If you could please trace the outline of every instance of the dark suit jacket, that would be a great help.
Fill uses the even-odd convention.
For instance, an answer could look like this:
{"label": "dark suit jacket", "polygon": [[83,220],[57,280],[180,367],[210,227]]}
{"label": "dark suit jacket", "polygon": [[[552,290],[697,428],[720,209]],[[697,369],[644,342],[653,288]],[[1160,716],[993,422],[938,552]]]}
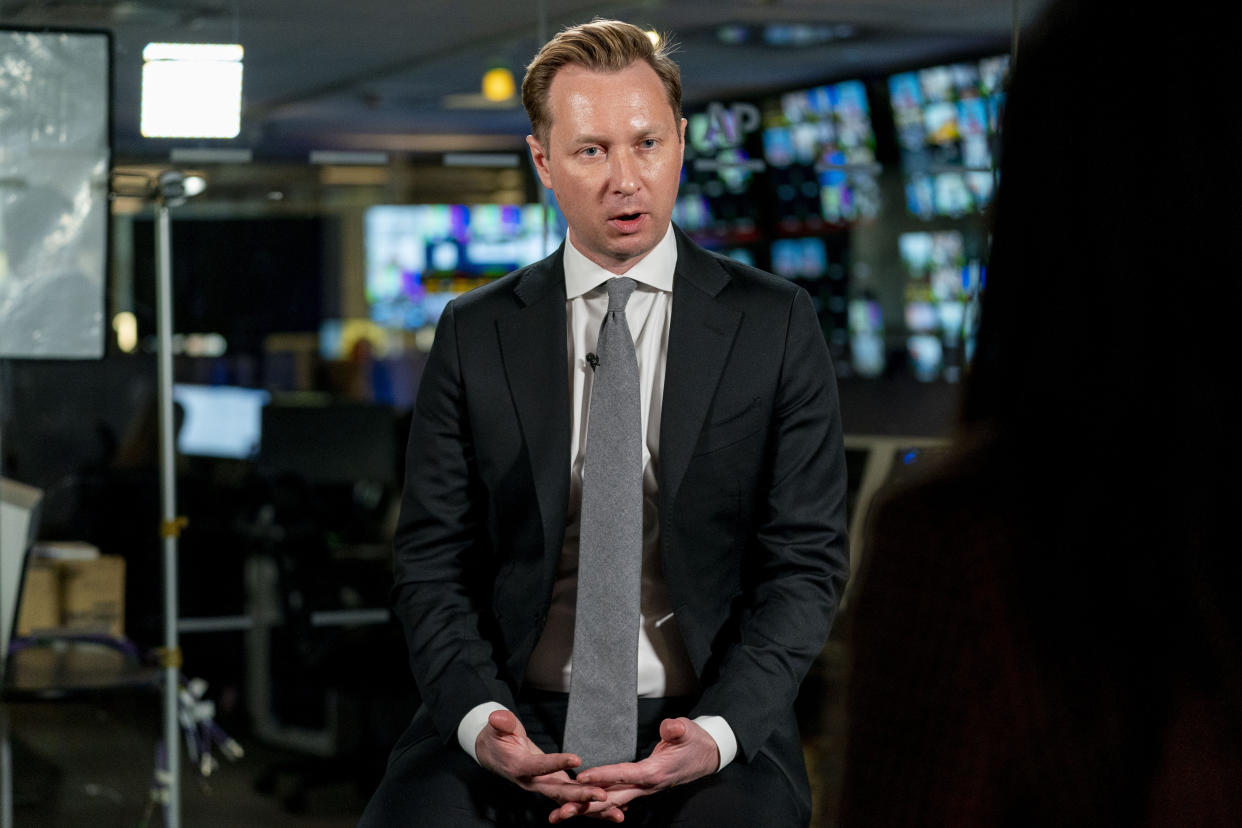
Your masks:
{"label": "dark suit jacket", "polygon": [[[792,707],[800,681],[825,641],[848,566],[845,533],[845,471],[835,379],[823,335],[807,294],[789,282],[703,250],[679,234],[662,415],[658,477],[663,564],[674,611],[703,692],[693,713],[724,715],[737,737],[741,762],[764,749],[800,788],[806,788]],[[546,617],[563,538],[568,501],[571,420],[562,252],[558,253],[456,299],[445,311],[420,385],[408,451],[407,479],[395,544],[395,609],[407,633],[411,662],[431,723],[449,741],[465,712],[491,699],[511,707]]]}

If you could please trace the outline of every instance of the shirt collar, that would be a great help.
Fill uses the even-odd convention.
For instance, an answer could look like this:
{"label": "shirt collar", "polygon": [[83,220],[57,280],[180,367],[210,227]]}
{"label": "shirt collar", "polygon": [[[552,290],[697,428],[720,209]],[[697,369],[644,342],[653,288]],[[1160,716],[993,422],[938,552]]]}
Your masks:
{"label": "shirt collar", "polygon": [[[671,293],[673,286],[673,276],[677,260],[677,245],[671,222],[666,233],[659,243],[623,275],[655,289]],[[572,233],[566,242],[563,263],[567,298],[572,299],[587,293],[617,275],[591,261],[573,245]]]}

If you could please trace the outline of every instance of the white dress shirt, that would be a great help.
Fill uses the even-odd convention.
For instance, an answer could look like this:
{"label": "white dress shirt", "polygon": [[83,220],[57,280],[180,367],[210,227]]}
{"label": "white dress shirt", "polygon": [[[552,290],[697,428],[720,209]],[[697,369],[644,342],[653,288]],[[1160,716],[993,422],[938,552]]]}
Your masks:
{"label": "white dress shirt", "polygon": [[[639,369],[643,447],[643,552],[638,659],[637,696],[656,697],[692,695],[699,689],[672,611],[660,561],[658,497],[659,440],[662,402],[672,304],[673,276],[677,259],[676,239],[670,226],[660,243],[624,274],[638,283],[626,306],[627,323],[633,336]],[[572,409],[570,492],[564,541],[546,624],[528,662],[524,681],[535,689],[569,692],[577,589],[578,551],[582,477],[593,372],[585,357],[593,352],[608,303],[604,282],[617,275],[592,262],[573,245],[572,232],[564,250],[569,384]],[[720,716],[700,716],[695,719],[718,743],[722,768],[736,756],[736,740],[727,722]],[[489,714],[503,705],[486,702],[470,710],[458,728],[459,743],[475,759],[474,743]]]}

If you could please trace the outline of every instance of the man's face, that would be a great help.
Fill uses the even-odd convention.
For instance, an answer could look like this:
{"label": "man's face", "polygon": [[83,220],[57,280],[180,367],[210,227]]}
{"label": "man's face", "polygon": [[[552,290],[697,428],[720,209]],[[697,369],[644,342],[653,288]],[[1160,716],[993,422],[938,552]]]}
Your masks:
{"label": "man's face", "polygon": [[544,144],[529,135],[527,140],[542,183],[552,190],[569,223],[571,239],[577,248],[592,261],[617,274],[623,273],[650,251],[666,234],[678,188],[683,155],[685,120],[677,122],[657,74],[645,61],[638,61],[619,73],[600,73],[572,64],[559,69],[549,88],[547,106],[552,123]]}

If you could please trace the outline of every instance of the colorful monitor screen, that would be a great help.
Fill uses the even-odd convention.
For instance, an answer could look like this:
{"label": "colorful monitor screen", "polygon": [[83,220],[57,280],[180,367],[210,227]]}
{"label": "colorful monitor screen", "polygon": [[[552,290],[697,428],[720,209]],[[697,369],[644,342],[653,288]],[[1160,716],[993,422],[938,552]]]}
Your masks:
{"label": "colorful monitor screen", "polygon": [[906,198],[909,211],[921,217],[959,216],[985,207],[991,200],[995,182],[994,149],[1004,97],[1004,82],[1010,60],[1004,55],[976,61],[937,66],[890,76],[888,80],[890,99],[906,180]]}
{"label": "colorful monitor screen", "polygon": [[871,296],[860,296],[849,301],[848,308],[848,325],[850,341],[850,362],[855,374],[862,377],[878,377],[883,374],[887,363],[882,305]]}
{"label": "colorful monitor screen", "polygon": [[364,240],[366,252],[366,295],[372,320],[387,327],[415,329],[435,324],[449,300],[513,270],[544,258],[560,244],[567,232],[563,217],[553,207],[546,210],[539,205],[385,205],[368,208],[364,220]]}
{"label": "colorful monitor screen", "polygon": [[900,255],[907,274],[905,289],[904,322],[909,335],[908,346],[911,366],[919,379],[928,380],[940,378],[956,382],[973,349],[974,317],[982,287],[984,271],[981,262],[969,256],[961,231],[948,231],[903,233],[898,240]]}
{"label": "colorful monitor screen", "polygon": [[686,112],[687,124],[681,185],[672,220],[697,242],[711,249],[720,250],[756,242],[760,236],[762,187],[757,186],[764,178],[764,163],[758,156],[759,109],[753,104],[744,101],[728,104],[714,102],[699,110]]}
{"label": "colorful monitor screen", "polygon": [[876,179],[875,139],[865,85],[860,81],[844,82],[785,93],[765,103],[762,117],[764,158],[769,166],[781,222],[806,224],[811,215],[825,222],[841,223],[875,215],[879,207]]}
{"label": "colorful monitor screen", "polygon": [[823,278],[828,268],[828,258],[824,239],[816,237],[793,239],[782,239],[774,241],[771,246],[771,263],[773,272],[784,277],[817,280]]}

